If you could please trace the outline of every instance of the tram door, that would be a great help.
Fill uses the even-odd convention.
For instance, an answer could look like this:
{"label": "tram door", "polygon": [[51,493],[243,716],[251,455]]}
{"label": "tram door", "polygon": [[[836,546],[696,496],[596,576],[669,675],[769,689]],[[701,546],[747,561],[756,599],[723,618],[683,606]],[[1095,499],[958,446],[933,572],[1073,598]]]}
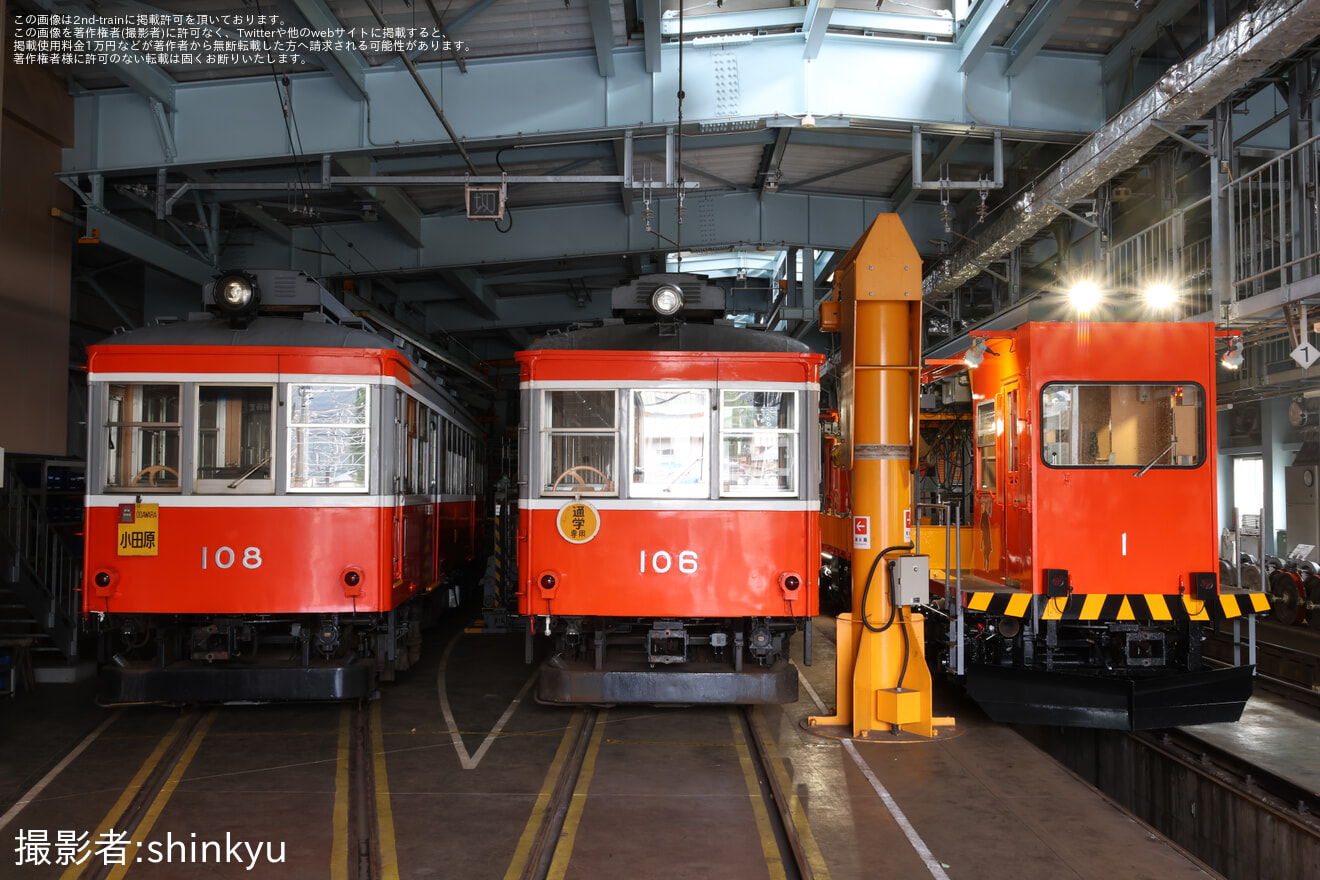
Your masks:
{"label": "tram door", "polygon": [[1000,458],[1003,475],[1003,502],[1004,568],[1006,585],[1030,587],[1031,569],[1031,528],[1030,469],[1033,448],[1028,400],[1017,381],[1013,379],[1000,393],[998,403],[1003,416],[1003,453]]}

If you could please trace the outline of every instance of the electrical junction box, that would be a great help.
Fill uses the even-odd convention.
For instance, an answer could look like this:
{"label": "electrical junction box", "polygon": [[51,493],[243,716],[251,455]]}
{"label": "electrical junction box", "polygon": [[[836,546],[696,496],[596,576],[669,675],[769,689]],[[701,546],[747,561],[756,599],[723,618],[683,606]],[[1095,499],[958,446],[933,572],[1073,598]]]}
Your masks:
{"label": "electrical junction box", "polygon": [[923,555],[900,556],[895,560],[891,572],[893,580],[895,599],[898,605],[908,607],[914,604],[930,605],[930,579],[929,556]]}

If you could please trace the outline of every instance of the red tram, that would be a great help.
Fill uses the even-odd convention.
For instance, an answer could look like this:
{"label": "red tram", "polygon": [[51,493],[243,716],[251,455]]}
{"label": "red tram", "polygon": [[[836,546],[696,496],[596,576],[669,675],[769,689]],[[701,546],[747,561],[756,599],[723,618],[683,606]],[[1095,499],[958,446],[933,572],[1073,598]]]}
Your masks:
{"label": "red tram", "polygon": [[811,618],[817,611],[819,454],[816,421],[820,356],[793,339],[718,323],[698,323],[701,317],[723,317],[723,291],[692,276],[648,276],[614,291],[615,309],[644,322],[617,322],[547,337],[516,356],[521,366],[519,609],[535,631],[556,636],[556,655],[543,667],[537,697],[546,702],[746,703],[796,700],[797,672],[786,660],[790,635],[804,629],[808,656]]}
{"label": "red tram", "polygon": [[[973,570],[959,597],[942,585],[932,585],[949,615],[949,667],[965,674],[969,692],[995,720],[1134,729],[1237,720],[1252,689],[1253,665],[1211,669],[1202,663],[1201,644],[1207,626],[1237,626],[1270,606],[1267,593],[1223,589],[1218,581],[1214,326],[1206,323],[1081,323],[1027,323],[1011,331],[973,333],[972,397],[976,466]],[[1249,639],[1237,641],[1245,655]]]}
{"label": "red tram", "polygon": [[418,658],[423,610],[456,605],[460,597],[450,575],[475,555],[478,493],[484,483],[477,426],[460,404],[390,337],[378,335],[301,272],[266,271],[225,275],[203,291],[207,313],[114,336],[88,349],[89,431],[83,610],[102,633],[102,699],[113,702],[360,698]]}

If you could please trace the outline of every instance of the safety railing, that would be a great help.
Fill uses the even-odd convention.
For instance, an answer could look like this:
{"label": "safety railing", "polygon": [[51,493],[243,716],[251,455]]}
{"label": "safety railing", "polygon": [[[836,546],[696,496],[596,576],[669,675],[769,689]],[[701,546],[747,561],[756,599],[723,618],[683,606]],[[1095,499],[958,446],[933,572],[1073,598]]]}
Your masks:
{"label": "safety railing", "polygon": [[1320,266],[1320,219],[1316,188],[1320,175],[1319,135],[1265,163],[1227,185],[1232,252],[1233,300],[1237,302],[1314,276]]}
{"label": "safety railing", "polygon": [[1110,291],[1140,296],[1154,284],[1166,284],[1174,290],[1177,296],[1175,303],[1162,317],[1176,321],[1211,309],[1211,284],[1208,241],[1186,243],[1186,214],[1178,210],[1162,220],[1111,246],[1104,256],[1105,288]]}
{"label": "safety railing", "polygon": [[69,547],[66,537],[53,527],[35,497],[23,491],[23,484],[10,467],[5,474],[0,529],[14,556],[9,579],[12,587],[37,616],[38,622],[51,637],[54,644],[68,659],[77,655],[79,589],[82,577],[81,557]]}

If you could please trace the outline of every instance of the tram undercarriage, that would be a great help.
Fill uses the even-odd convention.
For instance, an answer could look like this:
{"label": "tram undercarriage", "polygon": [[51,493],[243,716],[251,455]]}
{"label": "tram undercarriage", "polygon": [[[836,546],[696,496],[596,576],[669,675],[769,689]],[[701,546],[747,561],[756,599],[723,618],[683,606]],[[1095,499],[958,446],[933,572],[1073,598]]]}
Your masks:
{"label": "tram undercarriage", "polygon": [[796,701],[798,694],[797,670],[788,660],[789,643],[794,631],[804,630],[804,655],[810,657],[811,619],[780,618],[662,619],[565,617],[557,618],[533,617],[527,635],[527,662],[532,662],[533,640],[539,625],[548,627],[555,638],[555,653],[542,667],[536,698],[543,703],[779,703]]}

